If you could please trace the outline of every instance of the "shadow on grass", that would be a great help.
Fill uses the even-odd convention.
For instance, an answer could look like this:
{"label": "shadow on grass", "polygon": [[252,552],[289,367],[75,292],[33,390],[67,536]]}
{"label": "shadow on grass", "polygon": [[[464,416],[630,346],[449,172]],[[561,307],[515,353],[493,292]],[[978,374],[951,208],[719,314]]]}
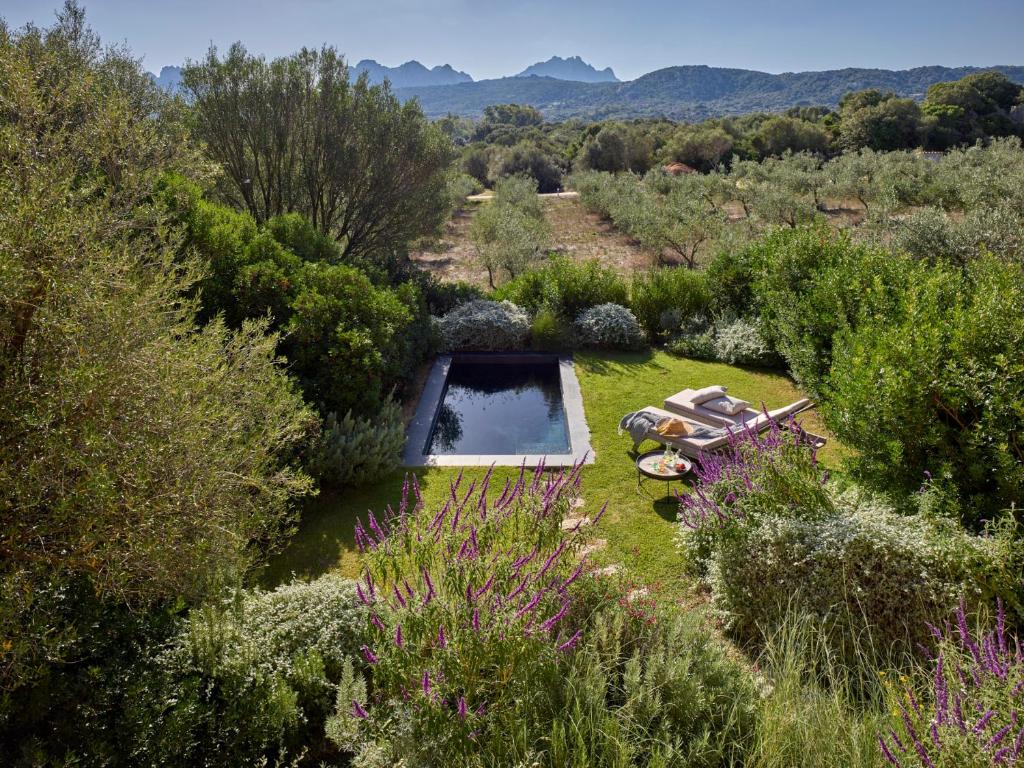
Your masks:
{"label": "shadow on grass", "polygon": [[[395,507],[400,503],[402,489],[406,474],[403,468],[368,486],[360,488],[339,488],[323,487],[318,495],[304,504],[297,530],[283,550],[272,557],[259,574],[258,581],[262,587],[271,588],[294,578],[312,579],[335,569],[347,576],[356,576],[359,568],[354,529],[357,519],[366,517],[368,511],[373,511],[375,515],[382,516],[389,504]],[[430,475],[416,471],[421,490],[425,490],[430,482]]]}
{"label": "shadow on grass", "polygon": [[604,352],[599,355],[581,352],[574,355],[574,363],[587,372],[599,375],[626,375],[643,371],[665,371],[664,366],[657,362],[654,354],[650,349],[637,352]]}

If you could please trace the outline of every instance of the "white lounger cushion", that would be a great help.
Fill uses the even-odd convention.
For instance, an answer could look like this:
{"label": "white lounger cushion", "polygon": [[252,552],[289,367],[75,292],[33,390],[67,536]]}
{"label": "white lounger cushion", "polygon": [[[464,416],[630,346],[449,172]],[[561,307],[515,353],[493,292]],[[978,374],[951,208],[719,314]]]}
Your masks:
{"label": "white lounger cushion", "polygon": [[716,385],[702,388],[691,392],[689,396],[690,402],[697,405],[726,396],[726,387]]}
{"label": "white lounger cushion", "polygon": [[729,416],[735,416],[744,410],[750,408],[751,404],[747,401],[726,395],[721,397],[715,398],[701,403],[703,407],[715,412]]}

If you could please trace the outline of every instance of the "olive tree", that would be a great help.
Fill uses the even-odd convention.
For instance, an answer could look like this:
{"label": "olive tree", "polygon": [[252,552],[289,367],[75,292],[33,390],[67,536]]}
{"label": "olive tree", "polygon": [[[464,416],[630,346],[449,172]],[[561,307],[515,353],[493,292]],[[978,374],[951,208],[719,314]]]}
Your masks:
{"label": "olive tree", "polygon": [[340,244],[342,258],[350,261],[402,249],[414,238],[437,230],[446,214],[446,171],[453,155],[449,138],[427,122],[415,100],[401,104],[386,84],[371,87],[365,75],[350,83],[349,68],[333,48],[309,49],[270,62],[250,54],[236,42],[222,59],[213,48],[202,62],[185,67],[181,84],[192,105],[194,130],[226,173],[221,193],[228,202],[247,209],[259,224],[280,213],[303,212],[320,231],[331,234]]}

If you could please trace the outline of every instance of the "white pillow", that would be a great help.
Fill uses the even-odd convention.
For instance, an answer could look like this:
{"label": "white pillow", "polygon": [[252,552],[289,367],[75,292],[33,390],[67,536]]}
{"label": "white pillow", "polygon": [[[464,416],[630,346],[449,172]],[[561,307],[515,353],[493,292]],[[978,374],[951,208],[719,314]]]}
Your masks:
{"label": "white pillow", "polygon": [[701,403],[705,408],[724,415],[734,416],[751,406],[750,402],[728,396],[724,396]]}
{"label": "white pillow", "polygon": [[702,404],[712,399],[720,398],[726,395],[726,387],[718,385],[706,387],[693,391],[690,397],[691,402],[696,405]]}

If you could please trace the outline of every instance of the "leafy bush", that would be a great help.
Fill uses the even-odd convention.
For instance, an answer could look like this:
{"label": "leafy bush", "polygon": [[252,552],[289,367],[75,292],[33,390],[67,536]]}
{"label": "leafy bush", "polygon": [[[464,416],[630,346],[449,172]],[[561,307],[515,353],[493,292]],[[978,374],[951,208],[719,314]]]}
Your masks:
{"label": "leafy bush", "polygon": [[618,273],[613,269],[603,266],[596,260],[580,263],[564,256],[555,256],[541,266],[530,270],[500,287],[495,293],[496,298],[509,300],[533,313],[547,307],[562,318],[571,322],[585,310],[597,305],[607,303],[625,304],[627,300],[627,288]]}
{"label": "leafy bush", "polygon": [[673,354],[684,357],[703,360],[716,360],[715,337],[715,327],[704,315],[698,315],[682,322],[677,334],[673,336],[668,345],[669,351]]}
{"label": "leafy bush", "polygon": [[446,351],[467,350],[491,351],[516,350],[525,347],[530,331],[530,319],[528,314],[519,307],[508,301],[474,300],[461,305],[439,319],[439,324],[443,347]]}
{"label": "leafy bush", "polygon": [[578,342],[582,345],[600,348],[621,349],[636,349],[644,344],[644,333],[634,315],[627,308],[617,304],[607,303],[590,308],[581,314],[575,322],[575,331]]}
{"label": "leafy bush", "polygon": [[366,275],[354,267],[311,263],[297,277],[298,283],[295,297],[291,304],[284,349],[308,397],[319,404],[324,412],[366,411],[375,409],[391,390],[403,383],[432,348],[433,342],[421,296],[415,287],[406,283],[396,289],[374,286]]}
{"label": "leafy bush", "polygon": [[357,527],[357,542],[366,549],[366,570],[359,583],[359,598],[369,606],[368,639],[362,650],[368,680],[353,676],[340,688],[335,716],[328,722],[328,734],[339,746],[356,753],[356,764],[565,765],[584,754],[588,766],[649,765],[718,765],[736,758],[750,728],[752,689],[749,678],[716,647],[694,618],[683,620],[658,611],[652,600],[628,601],[619,587],[586,576],[587,564],[572,557],[583,537],[562,531],[561,522],[578,490],[580,467],[552,475],[522,472],[507,483],[497,499],[488,491],[490,476],[466,492],[454,482],[450,502],[435,510],[422,507],[414,480],[397,511]]}
{"label": "leafy bush", "polygon": [[757,251],[749,245],[744,248],[723,248],[717,251],[714,257],[708,264],[704,272],[711,310],[717,314],[730,314],[740,317],[746,317],[757,313],[753,291],[754,271],[754,255]]}
{"label": "leafy bush", "polygon": [[779,357],[765,340],[754,322],[740,318],[726,318],[717,322],[714,327],[714,358],[727,364],[769,367],[776,366],[781,362]]}
{"label": "leafy bush", "polygon": [[1017,575],[1022,556],[1010,530],[989,539],[966,534],[956,523],[930,514],[901,514],[884,500],[852,488],[844,493],[827,483],[812,451],[777,428],[761,437],[747,436],[734,439],[730,453],[698,462],[699,491],[684,498],[681,505],[682,541],[696,562],[706,565],[716,605],[726,615],[732,632],[744,642],[756,642],[781,624],[788,610],[810,616],[823,627],[832,646],[842,658],[855,658],[865,647],[882,656],[894,649],[911,652],[927,636],[927,623],[936,621],[949,606],[964,597],[974,606],[996,594],[1008,598],[1019,611]]}
{"label": "leafy bush", "polygon": [[535,349],[556,351],[572,348],[573,338],[572,327],[551,309],[541,308],[534,317],[531,327],[531,343]]}
{"label": "leafy bush", "polygon": [[821,396],[832,363],[833,341],[838,332],[854,324],[862,313],[885,317],[891,314],[906,286],[924,278],[927,267],[918,262],[897,256],[886,249],[873,248],[854,242],[848,234],[832,232],[824,226],[776,231],[754,245],[747,256],[754,265],[755,278],[753,288],[761,328],[769,343],[784,357],[797,381],[815,396]]}
{"label": "leafy bush", "polygon": [[968,265],[966,274],[955,268],[932,268],[927,275],[904,286],[897,306],[884,315],[864,314],[853,328],[837,336],[837,354],[828,380],[829,389],[823,410],[829,424],[840,439],[859,450],[855,462],[860,471],[883,484],[913,489],[927,472],[959,493],[965,523],[976,528],[1024,495],[1024,448],[1017,438],[1024,426],[1019,405],[1024,397],[1024,380],[1016,373],[1024,369],[1024,268],[1019,264],[1007,263],[992,257],[979,257]]}
{"label": "leafy bush", "polygon": [[310,583],[293,583],[269,592],[247,592],[224,604],[194,610],[171,642],[155,656],[129,694],[128,711],[135,728],[132,762],[144,765],[210,766],[285,762],[324,748],[323,727],[335,699],[335,688],[361,643],[365,614],[355,599],[354,583],[335,576],[326,576]]}
{"label": "leafy bush", "polygon": [[340,485],[360,486],[379,479],[398,466],[405,440],[404,424],[399,404],[388,398],[378,413],[368,417],[355,417],[350,410],[339,420],[333,412],[325,417],[319,446],[309,468],[325,482]]}
{"label": "leafy bush", "polygon": [[629,307],[651,339],[663,339],[679,328],[681,320],[703,313],[708,309],[711,298],[706,280],[702,272],[677,267],[669,267],[638,274],[634,277],[630,288]]}

